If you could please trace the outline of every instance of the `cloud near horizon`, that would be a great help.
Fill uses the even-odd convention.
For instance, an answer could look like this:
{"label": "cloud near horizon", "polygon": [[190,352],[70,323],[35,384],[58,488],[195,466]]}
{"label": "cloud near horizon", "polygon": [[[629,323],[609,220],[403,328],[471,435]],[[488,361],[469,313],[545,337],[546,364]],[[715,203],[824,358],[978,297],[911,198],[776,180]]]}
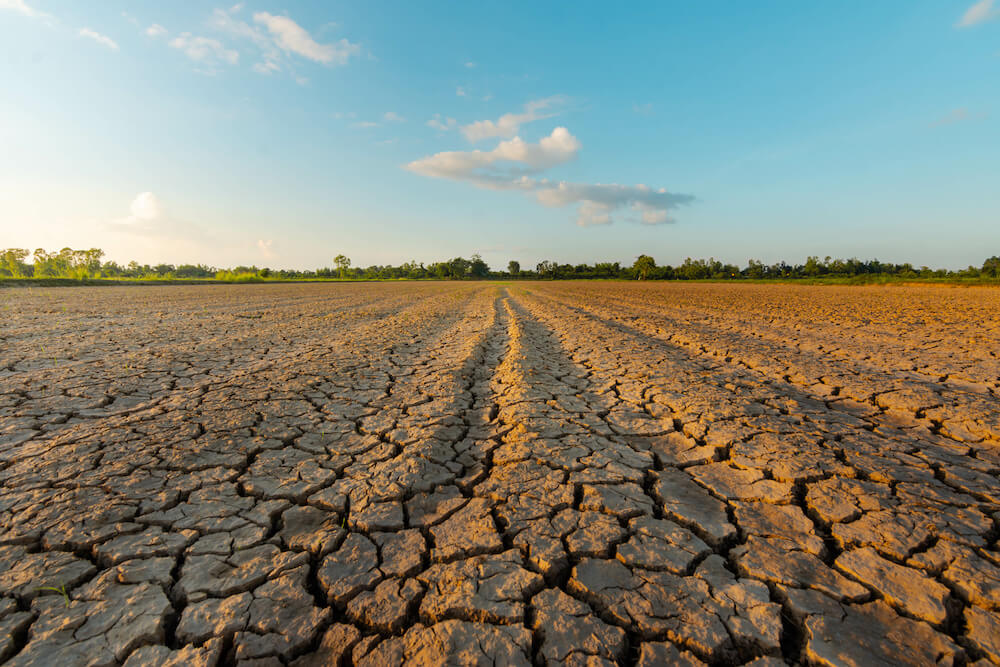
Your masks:
{"label": "cloud near horizon", "polygon": [[129,206],[129,215],[111,220],[105,223],[105,228],[110,231],[170,244],[180,243],[190,245],[196,245],[209,243],[218,244],[219,240],[213,238],[206,230],[199,226],[178,218],[170,214],[161,199],[150,190],[136,194]]}
{"label": "cloud near horizon", "polygon": [[153,192],[147,191],[136,194],[129,207],[129,216],[112,220],[110,226],[113,230],[146,235],[156,235],[161,233],[163,224],[166,220],[165,209],[160,199]]}
{"label": "cloud near horizon", "polygon": [[158,219],[163,216],[163,207],[161,201],[151,192],[147,191],[138,194],[134,199],[130,206],[131,219],[137,221],[150,221]]}
{"label": "cloud near horizon", "polygon": [[499,143],[493,150],[452,151],[442,152],[405,164],[407,170],[427,177],[471,183],[477,187],[495,190],[514,190],[533,194],[539,203],[548,207],[562,207],[579,204],[576,223],[582,227],[613,223],[612,214],[621,209],[629,209],[637,213],[636,221],[646,225],[656,225],[671,222],[668,211],[678,206],[692,203],[695,198],[691,195],[668,193],[664,188],[654,189],[644,185],[628,186],[616,184],[585,184],[534,178],[538,172],[576,159],[582,145],[565,127],[558,127],[536,144],[525,142],[519,136]]}

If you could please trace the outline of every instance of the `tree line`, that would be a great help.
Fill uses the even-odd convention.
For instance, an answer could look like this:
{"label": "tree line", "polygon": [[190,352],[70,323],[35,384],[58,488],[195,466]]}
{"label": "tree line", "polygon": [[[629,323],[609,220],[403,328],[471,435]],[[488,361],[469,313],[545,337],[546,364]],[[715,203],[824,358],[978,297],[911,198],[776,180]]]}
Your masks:
{"label": "tree line", "polygon": [[355,280],[448,279],[452,280],[515,279],[737,280],[802,279],[835,278],[964,279],[1000,279],[1000,257],[992,256],[979,267],[970,266],[958,271],[868,260],[808,257],[803,264],[774,263],[769,265],[751,258],[744,268],[714,259],[686,259],[679,265],[659,265],[651,255],[642,254],[630,265],[613,262],[599,262],[592,264],[563,264],[548,260],[537,263],[533,270],[522,267],[518,261],[511,260],[504,271],[493,271],[477,253],[468,259],[460,257],[427,265],[413,261],[397,265],[352,266],[351,260],[342,254],[336,256],[331,266],[313,270],[273,269],[268,267],[242,266],[221,269],[201,264],[140,264],[134,261],[121,265],[113,261],[103,261],[104,253],[101,249],[74,250],[70,248],[50,252],[40,248],[31,253],[27,249],[9,248],[0,251],[0,278],[132,279],[145,280],[199,279],[233,281],[342,279]]}

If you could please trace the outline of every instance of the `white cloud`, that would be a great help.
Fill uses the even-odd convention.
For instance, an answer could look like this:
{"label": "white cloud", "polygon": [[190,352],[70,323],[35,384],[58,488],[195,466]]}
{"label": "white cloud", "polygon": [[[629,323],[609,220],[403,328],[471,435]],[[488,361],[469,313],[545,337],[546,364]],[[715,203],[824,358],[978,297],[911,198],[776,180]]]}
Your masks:
{"label": "white cloud", "polygon": [[960,27],[968,27],[982,23],[992,19],[1000,15],[1000,11],[993,9],[994,0],[980,0],[969,7],[955,26]]}
{"label": "white cloud", "polygon": [[96,32],[88,28],[81,28],[78,33],[79,35],[93,40],[107,47],[117,51],[119,47],[116,42],[109,37]]}
{"label": "white cloud", "polygon": [[[483,187],[503,189],[517,187],[516,183],[524,174],[548,168],[574,159],[580,148],[580,143],[566,128],[558,127],[547,137],[542,138],[537,144],[528,143],[517,137],[507,141],[500,142],[496,148],[490,151],[453,151],[437,153],[405,165],[409,170],[429,177],[468,181]],[[517,163],[523,166],[510,166],[503,163]]]}
{"label": "white cloud", "polygon": [[653,110],[653,103],[647,103],[643,104],[633,104],[632,111],[640,115],[648,116],[652,114]]}
{"label": "white cloud", "polygon": [[137,194],[133,199],[129,208],[129,215],[108,221],[106,227],[109,231],[127,234],[154,240],[158,248],[167,247],[160,244],[182,243],[186,246],[204,248],[209,247],[218,249],[220,241],[210,237],[204,230],[197,226],[170,216],[161,201],[154,193],[148,191]]}
{"label": "white cloud", "polygon": [[456,96],[460,97],[464,97],[466,96],[466,92],[462,86],[458,86],[456,89]]}
{"label": "white cloud", "polygon": [[333,44],[320,44],[313,40],[309,33],[289,17],[272,15],[266,12],[256,12],[253,17],[255,22],[264,26],[268,31],[276,44],[284,51],[294,53],[313,61],[325,64],[345,64],[351,56],[360,54],[360,46],[343,39]]}
{"label": "white cloud", "polygon": [[0,10],[11,10],[19,13],[25,16],[36,18],[46,17],[47,14],[34,9],[27,4],[25,0],[0,0]]}
{"label": "white cloud", "polygon": [[162,203],[156,195],[148,191],[137,194],[130,204],[128,216],[114,220],[112,224],[113,228],[124,231],[143,233],[156,233],[162,227],[166,217]]}
{"label": "white cloud", "polygon": [[531,101],[525,104],[522,113],[517,114],[511,113],[504,114],[497,121],[487,120],[477,121],[462,128],[462,132],[469,141],[474,142],[489,138],[500,137],[512,137],[516,135],[523,124],[550,117],[557,114],[550,109],[566,102],[562,96],[554,96],[548,98]]}
{"label": "white cloud", "polygon": [[477,67],[477,63],[473,61],[468,61],[465,63],[465,67],[471,69]]}
{"label": "white cloud", "polygon": [[427,126],[440,131],[447,131],[455,128],[457,125],[456,119],[450,117],[444,118],[439,114],[435,114],[432,118],[426,122]]}
{"label": "white cloud", "polygon": [[664,224],[671,222],[666,209],[658,209],[653,205],[647,204],[641,201],[637,201],[633,203],[633,208],[640,213],[640,223],[647,225],[655,225]]}
{"label": "white cloud", "polygon": [[[654,189],[645,185],[591,184],[539,179],[532,176],[538,172],[575,159],[581,148],[580,142],[565,127],[556,127],[552,133],[535,144],[525,142],[518,137],[500,142],[494,150],[451,151],[438,153],[412,162],[404,166],[408,170],[428,177],[466,182],[482,188],[497,190],[513,190],[533,194],[539,203],[548,207],[578,206],[577,224],[584,226],[611,224],[614,211],[624,208],[635,213],[634,221],[647,225],[657,225],[670,222],[669,209],[690,203],[695,199],[690,195],[669,193],[665,188]],[[437,117],[427,124],[441,121]]]}
{"label": "white cloud", "polygon": [[580,202],[577,223],[582,226],[611,223],[610,213],[617,209],[629,206],[639,214],[638,221],[649,226],[669,222],[668,210],[677,206],[691,203],[695,199],[689,195],[668,193],[665,188],[653,189],[644,185],[628,186],[616,184],[583,184],[563,182],[555,183],[542,181],[535,184],[536,199],[542,204],[551,207],[561,207]]}
{"label": "white cloud", "polygon": [[378,126],[378,122],[368,121],[359,121],[351,124],[352,127],[360,129],[368,129],[373,128]]}
{"label": "white cloud", "polygon": [[234,50],[227,48],[217,39],[199,36],[195,36],[188,32],[184,32],[169,42],[170,47],[183,51],[191,60],[207,64],[213,64],[220,61],[233,65],[237,64],[239,60],[239,53]]}
{"label": "white cloud", "polygon": [[147,192],[138,193],[130,205],[131,221],[153,221],[162,218],[164,214],[162,203],[152,192]]}
{"label": "white cloud", "polygon": [[345,64],[351,56],[360,54],[361,46],[344,39],[332,44],[318,44],[306,30],[289,17],[272,15],[266,12],[258,12],[253,15],[254,26],[234,16],[244,8],[242,2],[227,9],[215,9],[212,15],[211,26],[241,40],[250,41],[259,53],[260,61],[251,66],[254,71],[265,75],[284,70],[303,86],[309,80],[295,72],[291,55],[297,55],[315,62],[326,64]]}
{"label": "white cloud", "polygon": [[270,259],[274,257],[273,246],[273,240],[268,239],[268,240],[259,239],[257,242],[257,246],[261,253],[265,258]]}
{"label": "white cloud", "polygon": [[383,119],[387,122],[405,122],[405,118],[394,112],[390,111],[383,114]]}
{"label": "white cloud", "polygon": [[239,12],[243,5],[234,5],[228,12],[223,9],[215,9],[212,15],[211,25],[215,28],[236,37],[248,39],[261,49],[268,52],[265,56],[272,55],[277,58],[279,55],[272,41],[259,29],[239,20],[233,18],[232,14]]}
{"label": "white cloud", "polygon": [[147,28],[145,32],[147,36],[155,38],[166,34],[167,30],[161,25],[157,24],[152,24]]}

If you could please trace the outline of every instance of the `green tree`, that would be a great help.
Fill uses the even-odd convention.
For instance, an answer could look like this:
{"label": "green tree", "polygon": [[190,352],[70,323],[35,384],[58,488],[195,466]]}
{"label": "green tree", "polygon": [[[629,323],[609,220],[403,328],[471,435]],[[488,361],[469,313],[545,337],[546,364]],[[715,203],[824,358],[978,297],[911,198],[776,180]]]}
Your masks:
{"label": "green tree", "polygon": [[343,254],[338,254],[334,259],[334,263],[337,268],[339,277],[345,279],[347,270],[351,267],[351,260]]}
{"label": "green tree", "polygon": [[536,264],[536,272],[540,278],[552,278],[558,265],[554,262],[546,260]]}
{"label": "green tree", "polygon": [[651,273],[655,270],[656,266],[655,260],[649,255],[642,254],[635,261],[632,268],[638,280],[644,280],[648,278]]}
{"label": "green tree", "polygon": [[510,276],[515,277],[519,275],[521,268],[519,262],[515,260],[511,260],[508,264],[508,272]]}
{"label": "green tree", "polygon": [[449,268],[449,274],[452,279],[464,279],[470,270],[471,262],[461,257],[456,257],[448,262]]}
{"label": "green tree", "polygon": [[1000,277],[1000,257],[996,256],[993,256],[985,260],[981,270],[981,275],[985,277],[990,277],[995,278]]}
{"label": "green tree", "polygon": [[469,264],[469,271],[472,276],[478,279],[488,277],[489,273],[489,266],[482,259],[479,254],[474,254]]}
{"label": "green tree", "polygon": [[12,248],[0,250],[0,271],[4,275],[8,275],[15,278],[26,277],[30,268],[23,261],[28,257],[29,253],[28,249]]}

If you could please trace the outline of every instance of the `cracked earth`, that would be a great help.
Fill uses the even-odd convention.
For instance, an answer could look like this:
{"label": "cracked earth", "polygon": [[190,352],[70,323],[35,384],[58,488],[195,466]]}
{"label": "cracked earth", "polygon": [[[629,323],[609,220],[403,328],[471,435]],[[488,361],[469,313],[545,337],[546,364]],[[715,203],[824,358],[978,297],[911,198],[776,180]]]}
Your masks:
{"label": "cracked earth", "polygon": [[580,283],[381,284],[13,289],[0,292],[0,659],[4,665],[382,665],[403,663],[485,665],[819,664],[1000,664],[1000,289]]}

